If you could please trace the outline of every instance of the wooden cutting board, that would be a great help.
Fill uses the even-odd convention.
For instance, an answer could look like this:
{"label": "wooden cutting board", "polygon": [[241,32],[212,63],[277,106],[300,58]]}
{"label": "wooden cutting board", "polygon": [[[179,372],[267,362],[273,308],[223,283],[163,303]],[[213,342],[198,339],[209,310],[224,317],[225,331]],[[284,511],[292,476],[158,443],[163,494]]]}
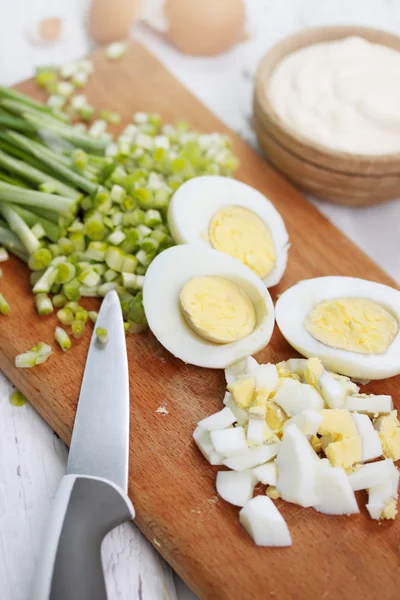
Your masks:
{"label": "wooden cutting board", "polygon": [[[222,407],[224,377],[222,372],[188,366],[175,359],[161,347],[149,332],[127,338],[131,382],[130,495],[136,508],[138,526],[156,548],[199,596],[211,600],[251,600],[256,599],[303,600],[307,598],[392,600],[398,596],[400,565],[400,520],[380,523],[370,520],[365,511],[366,493],[358,494],[361,514],[349,517],[330,517],[277,500],[277,504],[288,524],[294,541],[290,549],[257,548],[238,523],[238,509],[217,498],[215,487],[216,467],[209,466],[192,442],[192,434],[197,421]],[[127,124],[135,111],[158,111],[168,123],[183,117],[197,130],[228,132],[234,140],[234,150],[242,162],[236,177],[258,189],[273,201],[285,220],[292,243],[287,271],[282,282],[273,291],[274,297],[301,279],[331,274],[357,276],[393,285],[393,281],[310,205],[304,197],[195,98],[143,47],[135,43],[121,62],[107,62],[101,49],[94,54],[95,72],[87,88],[89,99],[96,107],[118,110]],[[29,370],[16,370],[14,357],[42,340],[52,343],[56,317],[39,318],[35,313],[26,267],[15,258],[2,265],[4,275],[0,287],[12,307],[9,317],[0,317],[0,367],[68,445],[70,439],[89,340],[89,330],[66,356],[58,349],[45,365]],[[257,356],[257,360],[275,362],[295,355],[276,329],[270,345]],[[398,406],[400,377],[368,386],[369,391],[392,394]],[[36,98],[40,96],[33,82],[28,80],[17,87]],[[156,413],[162,403],[167,407],[168,415]]]}

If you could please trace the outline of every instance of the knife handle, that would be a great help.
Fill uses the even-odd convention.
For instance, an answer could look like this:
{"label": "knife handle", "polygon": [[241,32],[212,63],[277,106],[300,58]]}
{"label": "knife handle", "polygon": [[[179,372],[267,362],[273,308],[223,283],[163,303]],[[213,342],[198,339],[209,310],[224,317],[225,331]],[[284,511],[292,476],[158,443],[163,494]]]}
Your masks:
{"label": "knife handle", "polygon": [[106,534],[119,525],[134,518],[135,512],[131,502],[121,489],[110,481],[97,477],[66,475],[62,480],[55,498],[36,578],[32,600],[107,600],[107,596],[101,558],[101,543]]}

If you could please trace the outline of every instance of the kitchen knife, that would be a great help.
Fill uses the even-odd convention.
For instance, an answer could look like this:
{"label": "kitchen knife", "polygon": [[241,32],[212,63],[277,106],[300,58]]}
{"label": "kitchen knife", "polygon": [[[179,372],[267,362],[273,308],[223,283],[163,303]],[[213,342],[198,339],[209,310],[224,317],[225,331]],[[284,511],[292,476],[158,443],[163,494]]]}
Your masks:
{"label": "kitchen knife", "polygon": [[125,335],[119,299],[115,291],[110,291],[103,301],[96,325],[107,329],[109,333],[108,344],[101,344],[93,333],[89,349],[74,426],[67,468],[67,475],[63,477],[55,499],[34,588],[33,600],[107,600],[100,550],[103,537],[116,526],[134,518],[135,514],[132,504],[127,496],[129,447],[129,379]]}

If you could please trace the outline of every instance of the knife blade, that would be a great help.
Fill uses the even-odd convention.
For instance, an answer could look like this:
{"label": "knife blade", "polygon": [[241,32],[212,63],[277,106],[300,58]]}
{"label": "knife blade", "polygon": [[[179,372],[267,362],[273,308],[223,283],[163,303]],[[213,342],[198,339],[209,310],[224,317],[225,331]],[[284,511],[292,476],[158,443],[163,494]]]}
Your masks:
{"label": "knife blade", "polygon": [[92,337],[82,383],[69,454],[67,469],[67,474],[78,474],[98,476],[114,482],[123,490],[127,492],[129,449],[129,382],[125,335],[119,299],[115,291],[105,296],[95,327],[105,328],[109,333],[109,342],[105,345],[99,342],[94,332]]}
{"label": "knife blade", "polygon": [[100,554],[102,540],[114,527],[134,518],[135,514],[133,506],[126,494],[128,482],[129,432],[129,382],[125,335],[120,304],[116,291],[108,293],[103,301],[96,325],[109,330],[109,340],[107,344],[99,343],[95,331],[92,336],[79,399],[66,474],[58,489],[48,526],[33,592],[33,600],[107,600],[107,596]]}

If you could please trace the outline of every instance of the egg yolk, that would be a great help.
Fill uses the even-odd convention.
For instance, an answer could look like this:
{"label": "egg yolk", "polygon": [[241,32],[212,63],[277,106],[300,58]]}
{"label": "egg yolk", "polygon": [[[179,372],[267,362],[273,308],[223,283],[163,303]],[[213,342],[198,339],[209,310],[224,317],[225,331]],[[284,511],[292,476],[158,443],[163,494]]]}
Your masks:
{"label": "egg yolk", "polygon": [[230,255],[239,260],[255,272],[258,276],[262,278],[269,274],[275,265],[276,255],[274,244],[269,230],[261,219],[251,211],[237,206],[229,206],[221,209],[214,214],[209,225],[209,240],[213,248]]}
{"label": "egg yolk", "polygon": [[304,324],[305,329],[318,341],[328,346],[335,348],[363,354],[381,354],[387,350],[399,332],[399,325],[396,319],[380,305],[369,300],[353,298],[345,298],[326,301],[319,304],[308,314]]}
{"label": "egg yolk", "polygon": [[188,281],[183,287],[180,294],[180,302],[183,313],[188,323],[200,336],[213,342],[222,344],[234,342],[244,338],[254,331],[256,324],[256,313],[252,302],[246,293],[237,285],[229,280],[214,276],[206,276],[204,277],[196,277]]}

